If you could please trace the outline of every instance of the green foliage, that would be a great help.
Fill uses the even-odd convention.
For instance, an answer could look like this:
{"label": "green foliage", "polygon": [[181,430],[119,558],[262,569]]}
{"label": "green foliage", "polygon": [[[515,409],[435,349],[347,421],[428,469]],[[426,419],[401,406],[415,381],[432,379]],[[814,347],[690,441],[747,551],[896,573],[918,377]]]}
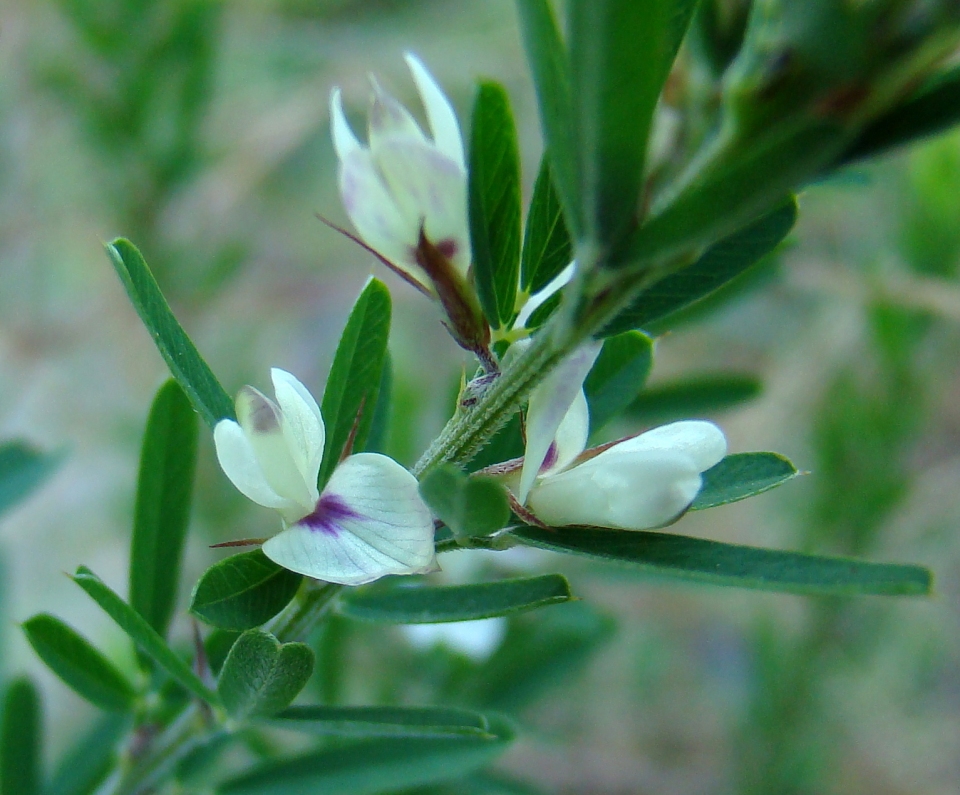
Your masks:
{"label": "green foliage", "polygon": [[402,624],[440,623],[480,619],[533,610],[546,605],[568,601],[573,598],[569,584],[563,576],[556,574],[544,575],[457,586],[382,587],[351,592],[342,601],[340,611],[348,617],[367,621]]}
{"label": "green foliage", "polygon": [[469,163],[469,215],[473,273],[479,299],[485,315],[493,328],[503,327],[513,317],[516,299],[521,239],[520,165],[515,126],[508,96],[504,88],[496,83],[484,82],[479,85],[474,106],[471,128]]}
{"label": "green foliage", "polygon": [[595,433],[632,403],[644,385],[653,365],[653,340],[640,331],[628,331],[605,339],[599,356],[584,381],[584,391],[589,405],[591,433]]}
{"label": "green foliage", "polygon": [[151,625],[86,567],[80,566],[73,577],[74,581],[99,605],[145,654],[185,689],[204,701],[216,703],[217,698],[182,659],[171,649]]}
{"label": "green foliage", "polygon": [[573,602],[540,614],[521,616],[511,619],[506,637],[494,654],[462,680],[455,681],[450,695],[468,704],[483,708],[515,711],[576,676],[614,633],[615,626],[612,620],[583,602]]}
{"label": "green foliage", "polygon": [[755,376],[735,374],[704,374],[657,384],[646,388],[626,407],[624,414],[631,419],[651,425],[710,414],[738,406],[758,396],[763,388],[761,382]]}
{"label": "green foliage", "polygon": [[386,359],[391,315],[391,301],[389,291],[383,283],[376,279],[370,279],[355,303],[340,339],[324,392],[321,409],[326,429],[323,461],[319,472],[318,485],[322,489],[339,461],[346,445],[353,433],[353,450],[360,451],[365,447],[376,410],[384,363]]}
{"label": "green foliage", "polygon": [[703,484],[689,510],[701,510],[731,503],[762,493],[776,487],[797,476],[798,472],[790,461],[775,453],[732,453],[703,474]]}
{"label": "green foliage", "polygon": [[62,459],[62,455],[44,453],[21,441],[10,441],[0,445],[0,514],[8,510],[27,496],[55,471]]}
{"label": "green foliage", "polygon": [[31,681],[24,676],[7,684],[3,699],[3,715],[0,724],[0,784],[3,788],[3,795],[41,795],[43,783],[43,718],[39,694]]}
{"label": "green foliage", "polygon": [[137,693],[134,687],[120,671],[96,648],[69,626],[50,614],[38,614],[22,624],[22,628],[35,652],[65,683],[83,697],[105,710],[128,711],[134,707]]}
{"label": "green foliage", "polygon": [[572,243],[564,220],[562,207],[554,183],[548,159],[544,157],[541,162],[529,207],[525,226],[521,259],[520,288],[527,293],[534,293],[542,289],[568,265],[572,258]]}
{"label": "green foliage", "polygon": [[509,520],[510,512],[505,487],[495,480],[487,477],[470,477],[451,465],[443,465],[428,472],[420,484],[420,494],[437,517],[458,537],[476,537],[488,535],[504,527]]}
{"label": "green foliage", "polygon": [[127,240],[119,238],[106,245],[106,251],[130,299],[174,377],[180,385],[198,413],[212,429],[221,418],[235,419],[234,404],[173,314],[156,281],[139,251]]}
{"label": "green foliage", "polygon": [[398,790],[454,779],[488,762],[507,749],[514,737],[514,730],[502,719],[491,717],[487,734],[446,737],[383,737],[360,740],[340,747],[306,753],[298,757],[266,762],[243,774],[224,783],[217,791],[219,795],[299,795],[307,791],[314,795],[372,795],[384,791]]}
{"label": "green foliage", "polygon": [[267,558],[259,548],[229,557],[213,565],[201,577],[194,588],[189,611],[207,623],[225,630],[243,631],[259,626],[279,613],[294,597],[303,579],[301,575],[279,566]]}
{"label": "green foliage", "polygon": [[258,629],[252,629],[243,633],[233,645],[223,665],[218,681],[218,692],[225,708],[234,719],[271,715],[287,707],[303,688],[313,672],[314,654],[306,644],[295,642],[281,644],[273,635]]}
{"label": "green foliage", "polygon": [[[647,143],[658,98],[695,3],[685,2],[679,5],[669,0],[573,0],[567,4],[573,112],[580,163],[580,199],[585,226],[582,236],[602,249],[617,243],[635,224],[643,179]],[[679,26],[680,36],[673,28]]]}
{"label": "green foliage", "polygon": [[165,635],[175,607],[182,552],[189,522],[197,448],[198,430],[196,416],[186,395],[176,381],[169,381],[157,392],[147,423],[142,445],[130,563],[130,604],[161,635]]}
{"label": "green foliage", "polygon": [[42,707],[36,688],[29,679],[21,677],[12,681],[5,688],[2,718],[0,724],[0,784],[4,795],[41,795],[43,778],[42,765]]}
{"label": "green foliage", "polygon": [[131,722],[127,716],[116,714],[109,714],[99,718],[90,730],[81,736],[67,751],[57,766],[44,791],[49,795],[90,795],[106,779],[117,759],[119,741]]}
{"label": "green foliage", "polygon": [[521,33],[535,88],[546,153],[564,211],[565,222],[575,237],[579,237],[584,226],[579,189],[580,185],[579,160],[570,72],[567,54],[549,0],[516,0]]}
{"label": "green foliage", "polygon": [[574,527],[547,529],[526,526],[510,532],[520,543],[552,551],[580,555],[599,560],[624,564],[649,574],[667,578],[769,591],[825,595],[923,595],[931,593],[932,579],[930,571],[920,566],[872,563],[846,558],[820,556],[743,546],[667,533]]}
{"label": "green foliage", "polygon": [[446,707],[384,707],[376,706],[344,707],[311,705],[292,707],[276,715],[270,724],[279,728],[315,735],[326,736],[367,738],[372,737],[426,737],[471,736],[489,737],[489,720],[483,715],[469,710]]}
{"label": "green foliage", "polygon": [[665,278],[643,292],[613,320],[604,327],[602,334],[608,336],[633,328],[647,327],[706,297],[757,263],[776,248],[792,229],[797,217],[797,203],[791,199],[770,212],[711,246],[692,264]]}

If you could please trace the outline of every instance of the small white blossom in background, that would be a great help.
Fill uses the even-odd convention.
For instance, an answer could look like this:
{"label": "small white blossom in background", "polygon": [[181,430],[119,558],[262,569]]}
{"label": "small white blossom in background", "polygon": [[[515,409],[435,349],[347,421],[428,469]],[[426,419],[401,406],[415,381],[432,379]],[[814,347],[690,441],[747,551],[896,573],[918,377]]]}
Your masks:
{"label": "small white blossom in background", "polygon": [[438,646],[444,646],[469,658],[476,662],[482,662],[491,656],[501,644],[507,628],[507,621],[503,616],[483,619],[452,623],[409,625],[402,625],[401,630],[412,646],[419,649],[428,649]]}
{"label": "small white blossom in background", "polygon": [[527,413],[527,445],[516,493],[519,502],[547,526],[584,525],[630,530],[660,527],[679,517],[695,498],[702,485],[702,473],[719,462],[727,452],[726,440],[720,428],[707,421],[682,421],[663,426],[619,442],[594,455],[583,456],[589,431],[589,411],[582,385],[600,350],[599,344],[585,345],[557,368],[532,392]]}
{"label": "small white blossom in background", "polygon": [[284,529],[263,544],[263,554],[282,567],[324,581],[348,585],[360,585],[390,574],[416,574],[436,570],[433,521],[427,505],[421,499],[415,477],[386,455],[361,453],[349,456],[337,466],[321,494],[316,486],[324,450],[325,430],[319,407],[309,391],[292,375],[275,367],[271,372],[276,401],[248,386],[241,390],[236,400],[237,420],[221,420],[214,429],[217,456],[224,473],[247,498],[281,513]]}
{"label": "small white blossom in background", "polygon": [[372,101],[368,117],[368,146],[361,145],[345,119],[339,88],[332,91],[330,102],[332,135],[339,162],[339,187],[347,214],[365,243],[399,268],[420,276],[417,255],[421,227],[428,241],[464,275],[471,260],[467,211],[467,180],[463,142],[455,111],[432,76],[415,56],[407,52],[405,56],[425,109],[432,137],[428,138],[408,111],[374,81]]}

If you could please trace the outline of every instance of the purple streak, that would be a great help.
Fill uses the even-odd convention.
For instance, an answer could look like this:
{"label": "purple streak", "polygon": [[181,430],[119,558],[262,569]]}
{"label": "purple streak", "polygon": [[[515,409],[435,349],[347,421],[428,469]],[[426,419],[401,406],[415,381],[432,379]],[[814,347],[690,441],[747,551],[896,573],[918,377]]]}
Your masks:
{"label": "purple streak", "polygon": [[538,474],[541,474],[553,467],[557,460],[558,456],[558,452],[556,443],[552,442],[549,447],[543,462],[540,467]]}
{"label": "purple streak", "polygon": [[305,526],[314,531],[318,531],[336,537],[340,531],[339,522],[345,519],[359,519],[363,517],[350,508],[339,495],[324,493],[320,498],[314,511],[296,523]]}

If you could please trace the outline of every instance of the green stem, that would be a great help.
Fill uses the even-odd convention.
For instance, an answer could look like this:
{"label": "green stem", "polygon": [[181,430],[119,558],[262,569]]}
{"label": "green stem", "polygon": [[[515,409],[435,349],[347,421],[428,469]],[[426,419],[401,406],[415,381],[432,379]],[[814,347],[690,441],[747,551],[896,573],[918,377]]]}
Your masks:
{"label": "green stem", "polygon": [[297,641],[305,641],[322,618],[328,611],[344,586],[326,582],[308,585],[293,604],[278,617],[271,628],[272,633],[282,642]]}

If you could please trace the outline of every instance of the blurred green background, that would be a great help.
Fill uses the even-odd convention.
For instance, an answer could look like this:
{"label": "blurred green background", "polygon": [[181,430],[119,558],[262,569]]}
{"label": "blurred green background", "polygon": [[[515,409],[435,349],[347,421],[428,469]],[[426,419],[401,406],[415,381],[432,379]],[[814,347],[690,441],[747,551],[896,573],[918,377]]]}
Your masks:
{"label": "blurred green background", "polygon": [[[960,285],[960,135],[954,134],[845,172],[804,192],[793,244],[754,277],[659,341],[652,388],[704,373],[748,375],[762,382],[761,395],[706,415],[722,424],[733,450],[779,450],[810,474],[772,494],[684,519],[678,531],[727,541],[927,564],[937,575],[937,594],[926,601],[816,599],[661,583],[607,567],[540,555],[454,553],[440,560],[448,578],[476,578],[486,570],[551,569],[566,572],[583,603],[551,607],[513,621],[500,648],[484,661],[447,646],[413,647],[402,634],[334,620],[316,641],[322,657],[314,692],[341,703],[458,701],[504,709],[524,726],[523,739],[497,766],[537,793],[816,793],[933,795],[960,791],[960,399]],[[371,271],[394,289],[394,406],[389,451],[409,465],[442,425],[464,360],[440,326],[437,311],[313,216],[316,212],[344,225],[328,128],[327,93],[340,84],[355,128],[362,129],[369,73],[420,113],[401,53],[418,52],[444,86],[466,124],[475,79],[486,76],[506,84],[518,118],[526,186],[532,185],[541,149],[536,114],[511,2],[276,0],[224,3],[188,0],[9,0],[0,17],[0,438],[20,437],[69,455],[51,482],[1,520],[3,674],[29,670],[43,684],[52,756],[67,749],[93,713],[39,664],[13,624],[38,611],[53,611],[113,651],[126,647],[117,631],[62,573],[85,562],[123,593],[139,440],[151,398],[166,372],[102,251],[102,241],[124,234],[142,249],[179,317],[230,393],[245,383],[265,386],[270,366],[287,368],[319,395],[343,321]],[[240,498],[216,467],[205,436],[182,594],[219,555],[209,543],[269,533],[276,517]],[[660,401],[622,428],[704,414],[700,406]],[[181,610],[178,631],[186,643],[190,624]]]}

